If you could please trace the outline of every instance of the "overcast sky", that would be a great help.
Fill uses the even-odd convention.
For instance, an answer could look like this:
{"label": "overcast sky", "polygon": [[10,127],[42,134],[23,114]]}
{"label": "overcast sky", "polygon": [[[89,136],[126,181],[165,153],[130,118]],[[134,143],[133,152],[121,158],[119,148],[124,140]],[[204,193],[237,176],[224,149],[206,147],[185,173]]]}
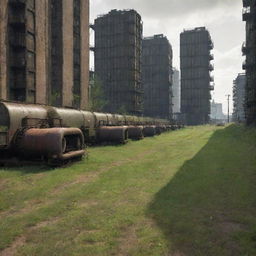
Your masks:
{"label": "overcast sky", "polygon": [[[202,26],[206,26],[212,37],[215,46],[213,52],[215,56],[214,64],[215,68],[214,74],[215,80],[215,91],[212,93],[214,101],[223,103],[224,112],[227,112],[227,94],[232,94],[233,81],[238,73],[242,73],[242,64],[243,58],[241,52],[241,47],[245,37],[245,24],[242,20],[242,0],[91,0],[91,24],[98,15],[105,14],[112,9],[134,9],[142,16],[143,24],[144,36],[151,36],[155,34],[163,34],[167,36],[172,45],[174,54],[173,65],[179,69],[179,35],[183,30]],[[93,32],[91,31],[91,37],[93,45]]]}

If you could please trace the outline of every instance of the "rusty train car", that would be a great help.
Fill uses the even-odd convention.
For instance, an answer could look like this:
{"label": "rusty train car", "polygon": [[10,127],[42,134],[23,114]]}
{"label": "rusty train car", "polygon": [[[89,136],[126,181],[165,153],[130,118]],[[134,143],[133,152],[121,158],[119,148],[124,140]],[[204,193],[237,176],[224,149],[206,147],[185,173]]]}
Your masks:
{"label": "rusty train car", "polygon": [[36,159],[46,161],[49,163],[61,163],[73,159],[80,159],[86,154],[85,147],[86,144],[107,142],[114,143],[126,143],[128,139],[141,139],[148,136],[154,136],[170,129],[174,130],[180,127],[172,124],[167,120],[157,119],[127,115],[123,115],[93,112],[67,108],[58,108],[50,106],[0,101],[0,161],[3,163],[13,158],[20,159]]}

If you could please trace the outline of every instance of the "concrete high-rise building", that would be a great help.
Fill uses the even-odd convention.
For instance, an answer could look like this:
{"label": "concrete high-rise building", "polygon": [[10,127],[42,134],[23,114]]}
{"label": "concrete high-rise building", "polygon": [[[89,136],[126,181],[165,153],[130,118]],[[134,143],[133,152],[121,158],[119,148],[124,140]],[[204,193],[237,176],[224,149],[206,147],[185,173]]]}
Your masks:
{"label": "concrete high-rise building", "polygon": [[214,68],[210,61],[214,59],[211,51],[213,48],[213,44],[209,31],[204,27],[199,27],[192,30],[185,30],[180,36],[180,54],[181,62],[180,66],[181,70],[181,111],[187,125],[196,125],[205,124],[209,122],[211,90],[214,90],[213,77],[210,75]]}
{"label": "concrete high-rise building", "polygon": [[180,113],[181,95],[180,78],[180,73],[178,69],[174,68],[173,71],[173,83],[172,87],[173,97],[172,102],[173,100],[173,113]]}
{"label": "concrete high-rise building", "polygon": [[89,0],[63,0],[59,1],[51,0],[52,7],[51,10],[51,25],[50,29],[51,33],[51,86],[50,90],[51,94],[51,104],[58,106],[65,106],[86,109],[88,102],[89,70]]}
{"label": "concrete high-rise building", "polygon": [[89,67],[89,0],[1,0],[0,17],[0,99],[26,102],[31,103],[52,104],[58,106],[64,106],[86,108],[88,101]]}
{"label": "concrete high-rise building", "polygon": [[233,121],[238,122],[245,122],[245,111],[244,107],[245,103],[245,91],[246,79],[245,74],[238,74],[237,78],[233,81]]}
{"label": "concrete high-rise building", "polygon": [[100,16],[96,19],[93,27],[95,31],[95,77],[101,81],[105,97],[106,103],[104,111],[113,113],[120,112],[118,113],[142,114],[143,106],[143,90],[141,80],[141,62],[142,40],[142,25],[141,16],[134,10],[111,10],[108,14]]}
{"label": "concrete high-rise building", "polygon": [[246,21],[246,41],[242,49],[243,53],[246,57],[246,60],[243,65],[243,69],[245,70],[246,76],[245,99],[245,116],[247,124],[256,124],[256,0],[243,0],[243,5],[244,9],[243,14],[243,21]]}
{"label": "concrete high-rise building", "polygon": [[161,118],[172,119],[172,59],[173,57],[172,48],[166,36],[160,35],[156,35],[152,37],[148,37],[143,39],[142,48],[142,82],[144,90],[144,116],[156,117]]}
{"label": "concrete high-rise building", "polygon": [[0,83],[1,99],[5,99],[33,103],[38,102],[43,103],[47,103],[47,89],[46,87],[49,83],[49,75],[47,70],[49,58],[48,45],[49,41],[48,12],[50,8],[48,1],[42,0],[35,1],[35,0],[20,1],[2,0],[0,10]]}
{"label": "concrete high-rise building", "polygon": [[227,117],[223,114],[223,104],[221,103],[217,103],[213,100],[211,103],[211,112],[210,116],[212,120],[213,121],[217,122],[218,121],[226,121]]}

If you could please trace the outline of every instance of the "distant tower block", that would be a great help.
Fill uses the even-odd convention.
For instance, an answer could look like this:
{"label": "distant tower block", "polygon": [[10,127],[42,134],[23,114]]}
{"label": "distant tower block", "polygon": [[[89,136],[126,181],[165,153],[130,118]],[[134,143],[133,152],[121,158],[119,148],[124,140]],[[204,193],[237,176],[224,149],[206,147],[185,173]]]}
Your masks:
{"label": "distant tower block", "polygon": [[98,17],[95,21],[94,27],[95,33],[95,76],[102,84],[106,105],[103,111],[115,113],[117,112],[134,114],[138,115],[142,114],[143,100],[143,91],[141,81],[141,61],[142,39],[142,23],[140,15],[135,10],[127,10],[123,11],[113,10],[105,15]]}
{"label": "distant tower block", "polygon": [[181,89],[181,111],[187,125],[198,125],[205,124],[209,122],[211,90],[214,90],[214,78],[210,75],[214,68],[210,61],[214,59],[211,51],[213,48],[213,43],[210,35],[208,31],[205,27],[200,27],[192,30],[185,30],[180,36],[180,45]]}
{"label": "distant tower block", "polygon": [[236,122],[245,122],[245,107],[244,109],[245,103],[245,92],[246,78],[245,74],[238,74],[237,78],[233,81],[233,121]]}
{"label": "distant tower block", "polygon": [[144,116],[156,117],[161,118],[172,119],[172,59],[173,57],[172,48],[168,40],[165,36],[161,35],[155,35],[154,37],[148,37],[143,39],[142,50],[142,79],[144,90]]}
{"label": "distant tower block", "polygon": [[180,71],[175,68],[173,68],[173,83],[172,87],[173,95],[173,113],[180,113],[181,95],[180,77]]}

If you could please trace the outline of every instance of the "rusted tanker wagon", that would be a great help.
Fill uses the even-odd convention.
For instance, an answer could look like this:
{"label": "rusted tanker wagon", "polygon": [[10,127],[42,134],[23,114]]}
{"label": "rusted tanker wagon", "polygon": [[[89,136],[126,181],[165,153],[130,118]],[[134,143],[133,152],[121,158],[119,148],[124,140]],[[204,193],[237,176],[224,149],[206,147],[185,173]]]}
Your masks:
{"label": "rusted tanker wagon", "polygon": [[176,126],[171,125],[169,121],[165,120],[114,114],[92,112],[66,108],[58,108],[50,106],[31,104],[24,104],[4,101],[0,101],[0,159],[2,162],[7,161],[12,157],[28,159],[38,159],[46,161],[50,163],[60,163],[72,159],[80,159],[85,153],[85,144],[100,142],[125,143],[129,139],[141,139],[146,136],[153,136],[167,130],[176,128]]}

